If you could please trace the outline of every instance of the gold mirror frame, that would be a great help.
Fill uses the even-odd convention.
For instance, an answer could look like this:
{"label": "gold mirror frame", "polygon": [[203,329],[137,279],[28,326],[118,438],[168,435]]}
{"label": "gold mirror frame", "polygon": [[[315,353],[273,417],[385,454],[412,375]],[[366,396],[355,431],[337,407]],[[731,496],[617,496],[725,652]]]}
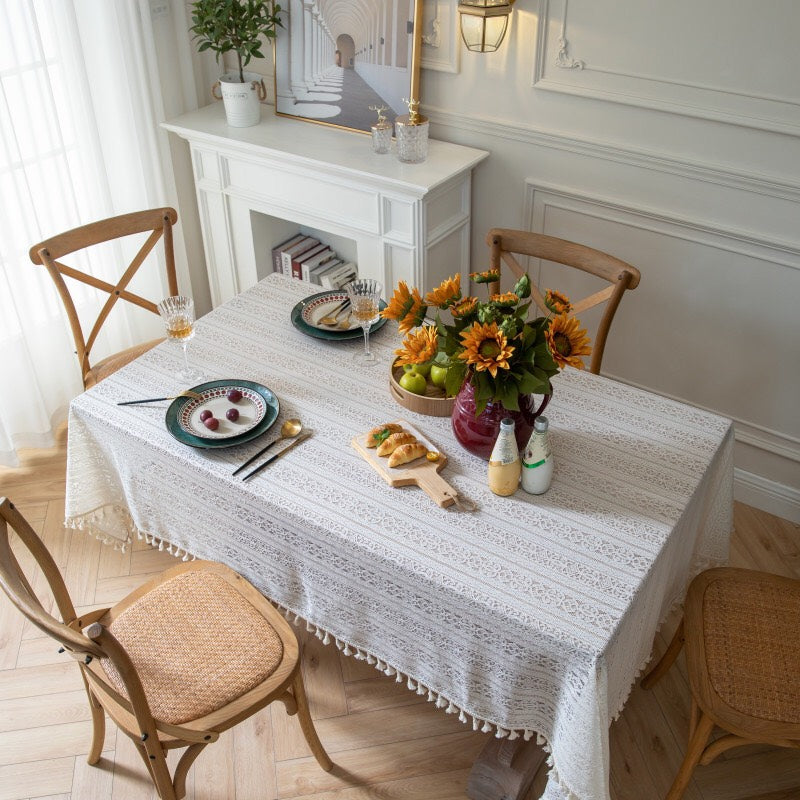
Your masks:
{"label": "gold mirror frame", "polygon": [[[283,28],[278,28],[274,48],[275,65],[274,74],[276,115],[367,133],[377,120],[371,106],[386,106],[388,121],[409,111],[403,99],[419,100],[420,66],[422,43],[422,0],[287,0],[288,9]],[[406,20],[402,10],[405,2],[408,8]],[[397,46],[406,42],[404,67],[403,48]]]}

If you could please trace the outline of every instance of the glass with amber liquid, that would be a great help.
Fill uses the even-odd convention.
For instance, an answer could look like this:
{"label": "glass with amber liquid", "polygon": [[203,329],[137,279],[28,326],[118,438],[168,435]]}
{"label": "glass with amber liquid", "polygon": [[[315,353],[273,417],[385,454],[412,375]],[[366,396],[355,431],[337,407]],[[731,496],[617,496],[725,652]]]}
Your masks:
{"label": "glass with amber liquid", "polygon": [[157,307],[165,326],[168,340],[182,346],[184,361],[184,368],[178,374],[181,379],[185,381],[199,380],[200,374],[190,366],[188,358],[188,343],[194,336],[194,307],[192,299],[184,296],[172,296],[160,302]]}
{"label": "glass with amber liquid", "polygon": [[371,326],[379,320],[379,308],[382,285],[377,281],[370,279],[358,279],[346,285],[345,289],[351,302],[352,316],[361,324],[364,335],[364,352],[355,354],[354,359],[361,364],[370,365],[376,363],[377,359],[374,354],[369,351],[369,335]]}

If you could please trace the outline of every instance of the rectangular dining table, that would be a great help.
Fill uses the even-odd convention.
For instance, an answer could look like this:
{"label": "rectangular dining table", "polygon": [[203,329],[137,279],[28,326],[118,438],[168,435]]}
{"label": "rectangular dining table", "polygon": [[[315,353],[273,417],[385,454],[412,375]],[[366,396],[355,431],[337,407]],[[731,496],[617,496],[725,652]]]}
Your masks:
{"label": "rectangular dining table", "polygon": [[[701,568],[726,562],[732,522],[733,431],[728,419],[621,383],[569,368],[556,378],[548,415],[556,466],[552,486],[545,495],[496,496],[487,488],[486,463],[460,448],[447,418],[420,416],[397,405],[388,390],[389,368],[400,337],[392,321],[371,336],[379,364],[361,367],[353,359],[363,340],[327,341],[311,337],[291,323],[290,311],[316,290],[312,285],[274,274],[198,320],[188,357],[207,379],[245,379],[266,385],[280,401],[279,419],[267,434],[249,443],[212,451],[177,442],[164,426],[167,403],[119,407],[119,401],[178,394],[181,349],[165,342],[72,401],[69,419],[66,521],[120,548],[142,536],[180,556],[216,559],[236,569],[297,621],[350,656],[367,661],[470,726],[503,740],[536,740],[551,754],[549,778],[543,798],[609,799],[609,725],[621,709],[649,655],[657,628]],[[479,507],[473,514],[441,508],[417,487],[390,488],[353,448],[350,440],[378,424],[406,418],[449,457],[441,476]],[[282,420],[298,416],[314,436],[249,481],[232,470],[277,434]]]}

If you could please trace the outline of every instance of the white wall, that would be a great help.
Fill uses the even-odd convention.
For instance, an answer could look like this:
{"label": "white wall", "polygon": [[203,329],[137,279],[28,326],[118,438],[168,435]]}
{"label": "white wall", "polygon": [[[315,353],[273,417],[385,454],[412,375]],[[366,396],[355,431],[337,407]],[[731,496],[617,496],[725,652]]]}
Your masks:
{"label": "white wall", "polygon": [[[474,54],[456,46],[449,21],[436,47],[425,45],[421,97],[434,137],[491,150],[492,156],[477,169],[473,189],[473,260],[477,269],[486,263],[485,231],[494,226],[525,228],[571,239],[614,253],[642,270],[641,285],[623,300],[610,335],[603,366],[604,374],[723,413],[736,421],[737,498],[800,522],[800,139],[800,53],[793,40],[800,28],[800,5],[788,0],[759,4],[726,0],[592,3],[581,0],[517,0],[506,40],[496,54]],[[453,19],[454,2],[426,0],[424,34],[433,39],[432,19]],[[579,288],[551,266],[542,279],[545,287]],[[562,34],[567,48],[559,55]]]}

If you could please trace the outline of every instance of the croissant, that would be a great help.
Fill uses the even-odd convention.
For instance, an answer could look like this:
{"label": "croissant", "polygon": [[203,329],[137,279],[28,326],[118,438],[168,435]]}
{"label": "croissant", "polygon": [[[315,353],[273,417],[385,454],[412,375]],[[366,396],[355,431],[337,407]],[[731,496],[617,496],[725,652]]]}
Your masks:
{"label": "croissant", "polygon": [[423,456],[428,452],[426,446],[418,442],[408,444],[404,444],[398,447],[391,455],[388,460],[389,467],[396,467],[414,460]]}
{"label": "croissant", "polygon": [[392,433],[401,432],[403,429],[401,425],[394,423],[390,423],[378,426],[369,431],[366,436],[366,446],[370,448],[376,447],[387,437],[380,435],[386,433],[387,436]]}
{"label": "croissant", "polygon": [[400,446],[406,444],[411,444],[417,441],[416,437],[412,434],[404,431],[393,433],[389,436],[378,446],[377,453],[378,456],[387,456],[394,452]]}

